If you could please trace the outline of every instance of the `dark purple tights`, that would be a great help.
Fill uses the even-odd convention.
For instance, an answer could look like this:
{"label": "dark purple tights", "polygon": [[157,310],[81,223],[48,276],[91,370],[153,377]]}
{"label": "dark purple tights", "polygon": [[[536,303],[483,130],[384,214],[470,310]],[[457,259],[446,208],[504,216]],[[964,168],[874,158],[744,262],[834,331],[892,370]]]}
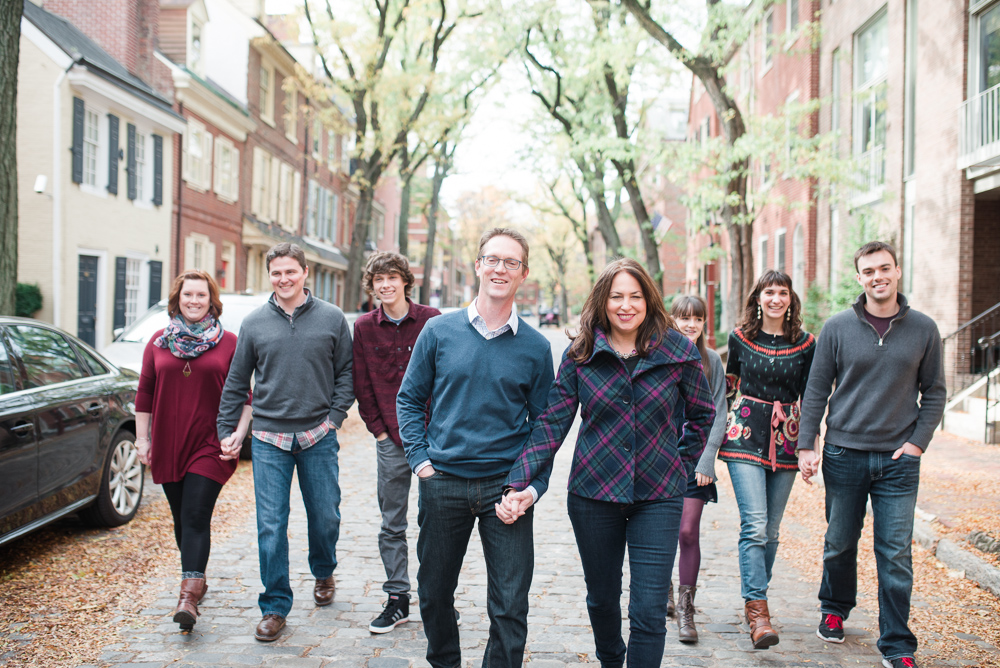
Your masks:
{"label": "dark purple tights", "polygon": [[682,513],[679,537],[679,585],[696,585],[701,560],[700,543],[700,522],[705,503],[702,499],[685,498]]}

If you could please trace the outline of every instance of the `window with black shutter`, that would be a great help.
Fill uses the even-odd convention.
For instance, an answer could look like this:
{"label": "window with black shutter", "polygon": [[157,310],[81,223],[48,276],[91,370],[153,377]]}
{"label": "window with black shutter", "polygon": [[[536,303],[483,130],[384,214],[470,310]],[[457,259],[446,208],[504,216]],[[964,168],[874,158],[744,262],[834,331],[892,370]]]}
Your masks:
{"label": "window with black shutter", "polygon": [[129,200],[135,200],[137,197],[137,178],[136,155],[136,128],[133,124],[129,123],[127,126],[127,196]]}
{"label": "window with black shutter", "polygon": [[115,257],[115,291],[114,306],[113,329],[125,328],[126,323],[126,282],[127,258],[123,257]]}
{"label": "window with black shutter", "polygon": [[154,167],[153,196],[153,204],[157,206],[162,205],[163,201],[163,138],[158,135],[153,135],[154,157],[153,155]]}
{"label": "window with black shutter", "polygon": [[107,189],[110,194],[117,195],[118,191],[119,159],[119,118],[112,114],[108,114],[109,131],[108,172],[108,182]]}
{"label": "window with black shutter", "polygon": [[83,182],[83,158],[84,124],[85,106],[82,99],[74,97],[73,104],[72,149],[71,147],[72,157],[72,181],[79,184]]}

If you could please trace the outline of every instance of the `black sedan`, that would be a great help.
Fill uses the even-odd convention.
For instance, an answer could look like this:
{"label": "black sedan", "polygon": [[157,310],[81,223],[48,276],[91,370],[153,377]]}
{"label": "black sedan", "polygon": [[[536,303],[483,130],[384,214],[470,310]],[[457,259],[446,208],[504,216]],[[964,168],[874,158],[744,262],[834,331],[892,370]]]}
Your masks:
{"label": "black sedan", "polygon": [[96,526],[118,526],[131,521],[139,507],[143,488],[143,467],[138,461],[135,443],[134,401],[139,376],[130,370],[117,368],[84,343],[53,326],[29,319],[0,316],[0,510],[0,545],[75,511],[86,523]]}

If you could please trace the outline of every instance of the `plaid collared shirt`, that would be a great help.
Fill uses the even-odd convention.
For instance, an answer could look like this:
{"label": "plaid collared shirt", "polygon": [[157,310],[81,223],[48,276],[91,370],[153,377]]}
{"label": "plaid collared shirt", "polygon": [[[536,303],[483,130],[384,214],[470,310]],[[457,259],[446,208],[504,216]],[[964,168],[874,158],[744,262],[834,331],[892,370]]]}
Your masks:
{"label": "plaid collared shirt", "polygon": [[252,431],[253,436],[264,442],[271,444],[284,451],[291,451],[296,438],[301,449],[306,449],[314,445],[327,435],[329,431],[334,426],[328,418],[315,428],[303,432],[287,433],[280,433],[257,430]]}

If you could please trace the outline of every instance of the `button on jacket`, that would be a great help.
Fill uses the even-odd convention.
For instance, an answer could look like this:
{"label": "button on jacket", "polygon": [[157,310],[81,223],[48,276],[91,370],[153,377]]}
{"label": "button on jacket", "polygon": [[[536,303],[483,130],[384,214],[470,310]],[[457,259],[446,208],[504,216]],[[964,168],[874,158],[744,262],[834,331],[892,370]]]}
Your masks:
{"label": "button on jacket", "polygon": [[355,322],[353,353],[354,377],[354,392],[358,402],[359,414],[373,437],[385,431],[396,445],[401,446],[396,410],[396,396],[410,359],[417,338],[427,320],[441,314],[438,309],[414,303],[408,299],[409,311],[398,325],[386,317],[382,307],[360,316]]}
{"label": "button on jacket", "polygon": [[677,331],[669,330],[664,340],[653,345],[630,374],[600,328],[595,328],[595,348],[590,358],[580,365],[564,354],[556,383],[548,396],[548,406],[534,425],[529,443],[513,467],[506,484],[521,491],[550,462],[567,435],[580,406],[582,419],[568,485],[569,492],[591,499],[622,503],[682,496],[686,490],[689,471],[693,471],[704,448],[716,411],[697,347]]}

